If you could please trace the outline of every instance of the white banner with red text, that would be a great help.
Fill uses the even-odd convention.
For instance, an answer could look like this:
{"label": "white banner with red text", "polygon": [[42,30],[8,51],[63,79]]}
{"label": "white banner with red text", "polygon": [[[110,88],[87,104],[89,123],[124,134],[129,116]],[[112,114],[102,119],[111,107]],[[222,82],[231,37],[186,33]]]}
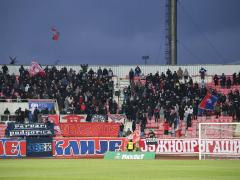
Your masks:
{"label": "white banner with red text", "polygon": [[[158,139],[156,144],[154,145],[147,145],[146,139],[141,139],[139,143],[139,144],[141,151],[146,152],[156,152],[156,154],[195,154],[199,153],[199,146],[198,139]],[[201,145],[201,152],[205,154],[231,154],[240,155],[240,139],[203,139]]]}

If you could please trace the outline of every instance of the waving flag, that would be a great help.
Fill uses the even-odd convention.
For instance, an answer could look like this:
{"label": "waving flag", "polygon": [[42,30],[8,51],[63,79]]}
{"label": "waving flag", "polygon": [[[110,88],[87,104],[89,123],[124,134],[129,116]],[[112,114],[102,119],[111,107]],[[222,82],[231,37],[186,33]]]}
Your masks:
{"label": "waving flag", "polygon": [[36,76],[34,75],[38,74],[43,77],[44,75],[45,77],[45,72],[40,65],[36,62],[32,62],[28,70],[31,77],[32,76]]}
{"label": "waving flag", "polygon": [[207,93],[207,94],[203,99],[199,105],[200,110],[201,109],[210,110],[214,110],[214,108],[218,99],[218,97],[213,95],[209,93]]}
{"label": "waving flag", "polygon": [[53,31],[52,39],[55,41],[59,40],[60,36],[60,34],[57,30],[56,28],[51,28],[52,33]]}

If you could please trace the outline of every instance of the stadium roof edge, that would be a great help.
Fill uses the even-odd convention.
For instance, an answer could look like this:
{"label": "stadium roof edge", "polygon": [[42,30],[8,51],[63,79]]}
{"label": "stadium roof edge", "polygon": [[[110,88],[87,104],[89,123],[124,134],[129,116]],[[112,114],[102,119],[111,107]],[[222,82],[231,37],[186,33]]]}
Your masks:
{"label": "stadium roof edge", "polygon": [[[223,66],[236,65],[240,65],[240,63],[235,63],[237,64],[180,64],[174,65],[158,64],[150,64],[146,65],[142,64],[110,64],[112,65],[106,64],[87,64],[90,66],[100,66],[98,67],[107,66],[174,66],[172,67],[181,66]],[[51,66],[80,66],[84,64],[60,64],[56,65],[52,64],[42,64],[40,63],[41,66],[48,66],[46,65]],[[21,66],[21,65],[25,66],[29,66],[30,64],[0,64],[0,66],[6,65],[9,66]]]}

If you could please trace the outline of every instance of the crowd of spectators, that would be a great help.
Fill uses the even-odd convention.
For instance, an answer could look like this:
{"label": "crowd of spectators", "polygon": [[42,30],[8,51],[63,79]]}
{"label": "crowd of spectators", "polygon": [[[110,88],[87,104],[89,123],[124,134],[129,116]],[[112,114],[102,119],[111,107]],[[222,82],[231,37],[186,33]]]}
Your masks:
{"label": "crowd of spectators", "polygon": [[[189,77],[187,70],[183,71],[180,67],[179,70],[172,72],[168,69],[166,74],[157,72],[154,74],[151,73],[146,76],[144,83],[139,79],[135,82],[134,77],[138,76],[135,68],[135,73],[132,68],[129,73],[130,85],[123,90],[124,96],[124,100],[121,111],[127,115],[128,119],[133,120],[133,126],[137,123],[141,123],[141,131],[145,130],[147,119],[154,119],[157,123],[160,119],[160,114],[165,114],[162,119],[166,119],[167,123],[176,130],[178,127],[180,119],[186,121],[186,128],[191,127],[192,119],[197,119],[197,116],[208,115],[216,115],[217,118],[222,115],[227,116],[231,116],[239,121],[240,121],[240,95],[238,90],[234,91],[230,91],[228,95],[220,94],[216,90],[207,88],[204,82],[206,71],[203,67],[199,72],[203,83],[193,83],[192,77]],[[199,104],[209,90],[212,95],[218,96],[218,100],[216,105],[214,114],[210,111],[203,110],[199,109]],[[234,72],[234,84],[238,85],[238,77],[237,79]]]}
{"label": "crowd of spectators", "polygon": [[20,106],[19,108],[14,111],[15,112],[9,112],[11,111],[7,108],[4,110],[1,121],[14,121],[18,123],[32,122],[34,123],[41,122],[42,118],[42,116],[52,114],[56,114],[55,110],[54,109],[50,110],[47,108],[40,110],[36,107],[34,108],[32,112],[28,109],[27,108],[23,109]]}
{"label": "crowd of spectators", "polygon": [[[218,117],[222,115],[227,116],[231,116],[235,119],[240,120],[240,94],[238,90],[234,91],[230,91],[228,95],[221,94],[213,89],[208,89],[204,83],[204,79],[206,74],[206,69],[201,68],[199,72],[200,76],[203,81],[201,85],[194,83],[187,70],[183,71],[180,67],[177,72],[168,69],[166,73],[157,71],[155,74],[150,73],[145,78],[145,84],[140,81],[135,81],[135,77],[141,76],[142,72],[139,66],[130,70],[129,75],[130,85],[123,89],[124,98],[122,106],[119,108],[117,103],[113,98],[114,88],[113,79],[113,71],[110,69],[101,69],[101,67],[95,72],[84,64],[81,71],[77,72],[71,69],[69,70],[65,67],[59,70],[54,66],[50,67],[46,66],[44,70],[46,75],[40,75],[30,76],[29,71],[22,66],[19,69],[19,76],[8,74],[8,66],[2,66],[2,71],[0,71],[0,98],[2,102],[8,99],[14,99],[17,101],[24,101],[24,99],[56,99],[60,110],[61,114],[87,114],[90,119],[92,114],[105,114],[109,113],[113,114],[120,113],[126,114],[127,118],[132,122],[132,131],[136,129],[136,124],[141,124],[141,132],[146,128],[147,119],[154,119],[157,123],[161,119],[165,119],[167,123],[177,129],[180,121],[183,120],[187,123],[187,128],[191,126],[192,119],[197,119],[197,116],[206,115],[210,115],[211,111],[204,111],[199,109],[199,104],[208,91],[219,98],[218,99],[214,114]],[[232,78],[227,77],[223,74],[219,78],[216,74],[213,79],[216,86],[220,83],[221,87],[225,87],[229,88],[233,85],[240,85],[240,74],[233,73]],[[26,114],[22,109],[16,111],[19,123],[23,120]],[[165,117],[160,117],[161,113]],[[37,111],[35,114],[41,113]]]}
{"label": "crowd of spectators", "polygon": [[109,112],[113,114],[117,113],[118,105],[113,99],[113,95],[114,89],[112,77],[114,72],[110,69],[101,69],[100,66],[96,73],[91,69],[87,70],[87,65],[83,65],[81,71],[77,72],[71,69],[69,70],[65,67],[59,70],[53,65],[50,69],[47,65],[44,70],[45,71],[45,75],[38,74],[34,76],[30,76],[29,71],[22,66],[19,69],[19,76],[8,74],[8,66],[3,66],[0,72],[0,97],[1,101],[5,101],[7,99],[14,99],[17,101],[23,101],[27,99],[56,99],[60,110],[62,114],[68,113],[83,114],[106,114]]}
{"label": "crowd of spectators", "polygon": [[237,75],[237,73],[233,73],[232,78],[230,76],[226,76],[223,72],[221,76],[218,76],[216,73],[213,78],[214,84],[215,86],[219,86],[220,84],[221,88],[225,88],[226,87],[228,89],[230,89],[232,85],[233,86],[240,85],[240,71]]}

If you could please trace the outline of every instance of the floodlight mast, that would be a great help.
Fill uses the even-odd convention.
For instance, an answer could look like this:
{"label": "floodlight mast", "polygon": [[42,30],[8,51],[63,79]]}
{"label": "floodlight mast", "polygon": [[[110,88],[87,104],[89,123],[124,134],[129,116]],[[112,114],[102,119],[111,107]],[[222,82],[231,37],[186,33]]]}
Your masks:
{"label": "floodlight mast", "polygon": [[166,49],[165,53],[166,57],[166,63],[169,65],[177,65],[177,0],[167,0],[166,9]]}

